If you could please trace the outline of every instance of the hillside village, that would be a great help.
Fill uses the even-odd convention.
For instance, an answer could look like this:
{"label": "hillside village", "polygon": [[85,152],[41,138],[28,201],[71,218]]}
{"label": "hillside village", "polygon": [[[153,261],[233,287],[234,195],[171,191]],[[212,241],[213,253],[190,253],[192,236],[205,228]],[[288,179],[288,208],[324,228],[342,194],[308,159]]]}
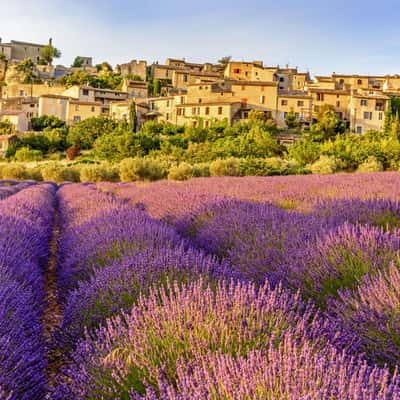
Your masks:
{"label": "hillside village", "polygon": [[[72,68],[42,61],[41,55],[44,47],[52,47],[51,38],[48,45],[14,41],[8,43],[0,42],[0,120],[7,119],[12,122],[18,132],[29,131],[31,118],[46,115],[53,115],[65,121],[69,126],[93,116],[108,115],[116,120],[129,119],[129,109],[134,101],[139,125],[148,120],[165,121],[173,124],[196,126],[201,118],[205,128],[213,121],[224,120],[231,124],[239,120],[245,120],[251,110],[263,111],[269,118],[274,119],[279,127],[285,127],[285,117],[292,111],[299,123],[306,126],[312,123],[320,108],[325,105],[333,107],[338,116],[345,122],[347,128],[358,133],[382,129],[384,122],[384,114],[391,96],[398,96],[400,92],[400,76],[370,76],[333,74],[329,76],[315,76],[312,80],[309,72],[299,71],[297,67],[265,66],[262,61],[233,61],[226,57],[216,64],[206,63],[202,64],[189,62],[184,59],[169,58],[162,64],[135,60],[115,66],[112,71],[107,62],[95,67],[91,57],[77,57]],[[110,73],[119,78],[118,85],[112,88],[91,85],[89,80],[105,73]],[[25,64],[31,67],[28,75],[21,66]],[[81,81],[87,77],[87,84]]]}

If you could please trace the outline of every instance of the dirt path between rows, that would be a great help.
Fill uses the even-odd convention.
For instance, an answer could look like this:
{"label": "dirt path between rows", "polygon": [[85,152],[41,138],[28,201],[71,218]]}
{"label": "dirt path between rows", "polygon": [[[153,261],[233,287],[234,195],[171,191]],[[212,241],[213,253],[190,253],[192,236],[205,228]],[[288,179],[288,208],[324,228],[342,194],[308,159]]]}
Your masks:
{"label": "dirt path between rows", "polygon": [[60,369],[62,362],[62,358],[60,352],[54,344],[54,334],[56,330],[60,326],[62,318],[62,309],[58,296],[57,273],[57,252],[60,234],[59,214],[56,206],[53,227],[53,232],[50,244],[50,256],[44,272],[45,282],[46,306],[43,315],[43,323],[46,340],[48,344],[48,367],[47,365],[48,380],[50,387],[53,387],[55,382],[55,378]]}

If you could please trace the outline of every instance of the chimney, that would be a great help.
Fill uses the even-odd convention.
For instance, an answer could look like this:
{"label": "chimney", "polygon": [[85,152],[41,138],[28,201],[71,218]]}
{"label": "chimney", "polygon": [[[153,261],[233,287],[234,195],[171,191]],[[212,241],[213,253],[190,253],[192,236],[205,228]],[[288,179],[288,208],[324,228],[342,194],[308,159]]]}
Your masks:
{"label": "chimney", "polygon": [[49,46],[52,46],[52,38],[49,38]]}

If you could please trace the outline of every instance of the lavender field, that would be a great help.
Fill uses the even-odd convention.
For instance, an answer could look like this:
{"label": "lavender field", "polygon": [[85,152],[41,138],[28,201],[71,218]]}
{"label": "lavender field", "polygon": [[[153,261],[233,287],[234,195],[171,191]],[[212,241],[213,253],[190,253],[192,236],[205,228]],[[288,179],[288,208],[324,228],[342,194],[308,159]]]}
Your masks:
{"label": "lavender field", "polygon": [[40,399],[201,400],[379,400],[400,399],[400,173],[389,173],[237,178],[198,178],[186,182],[66,184],[0,181],[0,399]]}

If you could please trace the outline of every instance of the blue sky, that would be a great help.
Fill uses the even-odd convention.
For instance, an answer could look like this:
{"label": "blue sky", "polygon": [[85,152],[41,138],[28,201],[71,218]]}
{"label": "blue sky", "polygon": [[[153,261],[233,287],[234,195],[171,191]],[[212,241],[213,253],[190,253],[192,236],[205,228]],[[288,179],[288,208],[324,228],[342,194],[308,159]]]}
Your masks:
{"label": "blue sky", "polygon": [[76,55],[93,56],[96,63],[106,60],[114,64],[136,59],[164,62],[166,57],[184,57],[188,60],[199,61],[215,61],[222,56],[229,55],[238,60],[263,60],[267,65],[288,64],[310,70],[311,74],[348,73],[382,74],[389,73],[400,73],[400,25],[397,20],[400,13],[400,1],[384,0],[378,2],[354,0],[317,1],[225,0],[216,1],[204,0],[193,1],[177,0],[130,0],[87,1],[65,0],[36,0],[32,2],[17,0],[0,0],[1,17],[0,36],[6,41],[13,39],[45,43],[50,36],[63,54],[60,62],[69,65]]}

